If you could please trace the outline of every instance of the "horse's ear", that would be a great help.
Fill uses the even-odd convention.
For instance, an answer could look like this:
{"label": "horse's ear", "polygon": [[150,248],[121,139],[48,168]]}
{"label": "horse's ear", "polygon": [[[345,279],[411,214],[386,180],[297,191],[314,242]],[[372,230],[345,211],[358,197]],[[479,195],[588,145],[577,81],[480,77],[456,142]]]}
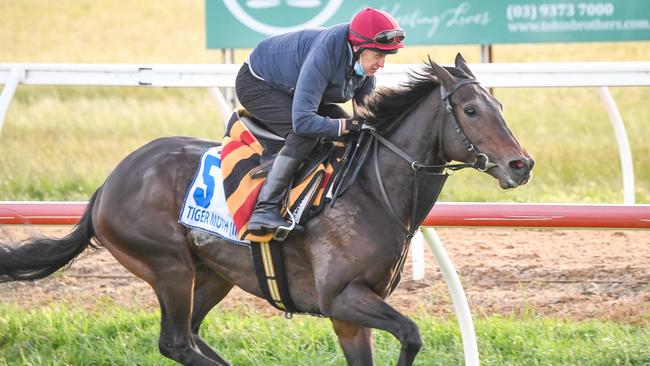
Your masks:
{"label": "horse's ear", "polygon": [[454,77],[443,67],[432,61],[429,56],[429,63],[433,72],[433,75],[437,77],[440,81],[443,86],[448,89],[455,83]]}
{"label": "horse's ear", "polygon": [[461,54],[462,53],[457,53],[455,60],[455,66],[459,69],[463,71],[469,76],[473,78],[475,78],[475,77],[467,65],[467,63]]}

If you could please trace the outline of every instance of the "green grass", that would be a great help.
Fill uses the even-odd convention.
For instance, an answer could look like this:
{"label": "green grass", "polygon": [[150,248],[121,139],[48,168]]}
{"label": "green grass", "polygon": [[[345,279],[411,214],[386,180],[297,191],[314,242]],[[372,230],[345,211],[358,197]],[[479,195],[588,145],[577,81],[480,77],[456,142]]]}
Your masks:
{"label": "green grass", "polygon": [[[88,310],[81,310],[73,304],[60,304],[29,310],[20,309],[16,304],[0,304],[0,365],[170,365],[174,364],[158,354],[159,314],[114,307],[108,302]],[[525,318],[493,317],[477,320],[476,327],[482,365],[593,365],[650,365],[650,331],[647,327],[603,321],[592,321],[578,323],[541,318],[529,315]],[[215,311],[206,320],[202,329],[202,337],[234,365],[341,365],[345,362],[328,320],[299,316],[290,321],[278,316],[264,316],[254,313],[220,312]],[[424,344],[415,365],[463,365],[463,351],[457,324],[451,319],[428,317],[423,314],[414,318],[420,328]],[[375,331],[375,360],[378,365],[395,364],[399,352],[399,342],[386,332]]]}
{"label": "green grass", "polygon": [[[170,135],[189,135],[219,140],[223,132],[221,113],[203,89],[168,89],[20,86],[0,132],[0,200],[86,200],[111,170],[126,154],[156,137]],[[205,49],[203,2],[174,0],[151,2],[68,0],[53,2],[25,0],[21,1],[0,1],[0,46],[0,62],[197,63],[221,62],[221,51]],[[617,148],[607,114],[594,88],[554,88],[550,89],[497,89],[496,94],[505,106],[505,114],[511,128],[537,162],[532,183],[519,189],[503,192],[492,178],[473,172],[461,172],[450,180],[441,197],[447,201],[582,202],[622,202],[622,183]],[[650,60],[650,42],[496,45],[494,51],[495,62],[574,61],[617,61]],[[650,166],[647,123],[650,119],[650,89],[646,88],[613,88],[629,134],[634,162],[637,202],[650,204]],[[419,63],[429,55],[439,63],[450,63],[460,50],[471,63],[480,61],[479,46],[411,46],[388,61],[398,63]],[[237,50],[236,59],[240,63],[250,50]]]}
{"label": "green grass", "polygon": [[201,89],[175,90],[124,88],[61,88],[23,87],[16,96],[0,138],[0,199],[31,200],[85,200],[100,184],[114,166],[127,154],[152,139],[167,135],[189,135],[215,139],[220,137],[223,129],[220,115],[215,105],[211,103],[206,91]]}

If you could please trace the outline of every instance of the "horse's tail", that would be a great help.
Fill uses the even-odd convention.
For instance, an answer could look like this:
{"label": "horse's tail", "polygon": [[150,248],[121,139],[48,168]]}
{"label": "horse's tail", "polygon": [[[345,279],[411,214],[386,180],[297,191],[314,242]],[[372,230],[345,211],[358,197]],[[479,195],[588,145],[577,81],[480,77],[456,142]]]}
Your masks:
{"label": "horse's tail", "polygon": [[85,211],[78,224],[71,233],[61,239],[45,238],[33,239],[16,246],[12,245],[0,244],[0,283],[12,281],[41,279],[55,272],[70,262],[89,246],[96,247],[90,242],[94,235],[92,223],[92,207],[101,188],[93,194]]}

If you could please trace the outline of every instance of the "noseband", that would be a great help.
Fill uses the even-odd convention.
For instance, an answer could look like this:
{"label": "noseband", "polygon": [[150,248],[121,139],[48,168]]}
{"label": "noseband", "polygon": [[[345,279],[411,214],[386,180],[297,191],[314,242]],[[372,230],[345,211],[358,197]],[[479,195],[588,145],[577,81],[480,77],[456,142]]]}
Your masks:
{"label": "noseband", "polygon": [[[478,84],[477,79],[463,79],[454,84],[448,92],[441,84],[440,89],[444,112],[444,118],[441,123],[438,139],[439,139],[437,156],[444,164],[425,165],[414,159],[401,149],[382,136],[371,126],[364,125],[362,131],[367,132],[378,142],[374,144],[374,169],[378,183],[384,202],[394,219],[410,239],[425,217],[417,218],[418,186],[418,173],[425,173],[440,177],[438,195],[447,177],[454,171],[466,168],[473,168],[484,172],[497,165],[490,161],[487,155],[481,152],[472,144],[464,133],[455,116],[450,101],[451,95],[462,86],[469,84]],[[379,168],[378,149],[380,143],[409,163],[414,172],[413,187],[413,202],[410,220],[408,226],[403,225],[396,212],[385,189]],[[475,155],[475,160],[471,163],[462,163],[450,164],[444,156],[444,132],[447,121],[451,124],[460,137],[466,149]],[[435,200],[430,204],[433,206]]]}

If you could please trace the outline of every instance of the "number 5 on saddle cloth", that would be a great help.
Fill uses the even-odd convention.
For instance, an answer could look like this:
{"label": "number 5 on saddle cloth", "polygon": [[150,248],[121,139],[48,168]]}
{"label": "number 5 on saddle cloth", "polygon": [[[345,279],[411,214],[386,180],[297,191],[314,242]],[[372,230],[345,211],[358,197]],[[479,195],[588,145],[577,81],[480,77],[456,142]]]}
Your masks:
{"label": "number 5 on saddle cloth", "polygon": [[302,224],[320,212],[325,205],[325,197],[333,181],[332,176],[341,149],[336,149],[332,142],[322,142],[296,172],[282,214],[291,219],[291,225],[279,228],[277,232],[261,236],[254,235],[248,232],[247,224],[254,209],[257,199],[265,178],[272,165],[274,155],[283,147],[284,139],[275,135],[262,127],[243,109],[235,111],[229,121],[223,142],[221,157],[221,170],[227,206],[234,220],[239,239],[257,242],[266,242],[272,239],[283,241],[295,225]]}

